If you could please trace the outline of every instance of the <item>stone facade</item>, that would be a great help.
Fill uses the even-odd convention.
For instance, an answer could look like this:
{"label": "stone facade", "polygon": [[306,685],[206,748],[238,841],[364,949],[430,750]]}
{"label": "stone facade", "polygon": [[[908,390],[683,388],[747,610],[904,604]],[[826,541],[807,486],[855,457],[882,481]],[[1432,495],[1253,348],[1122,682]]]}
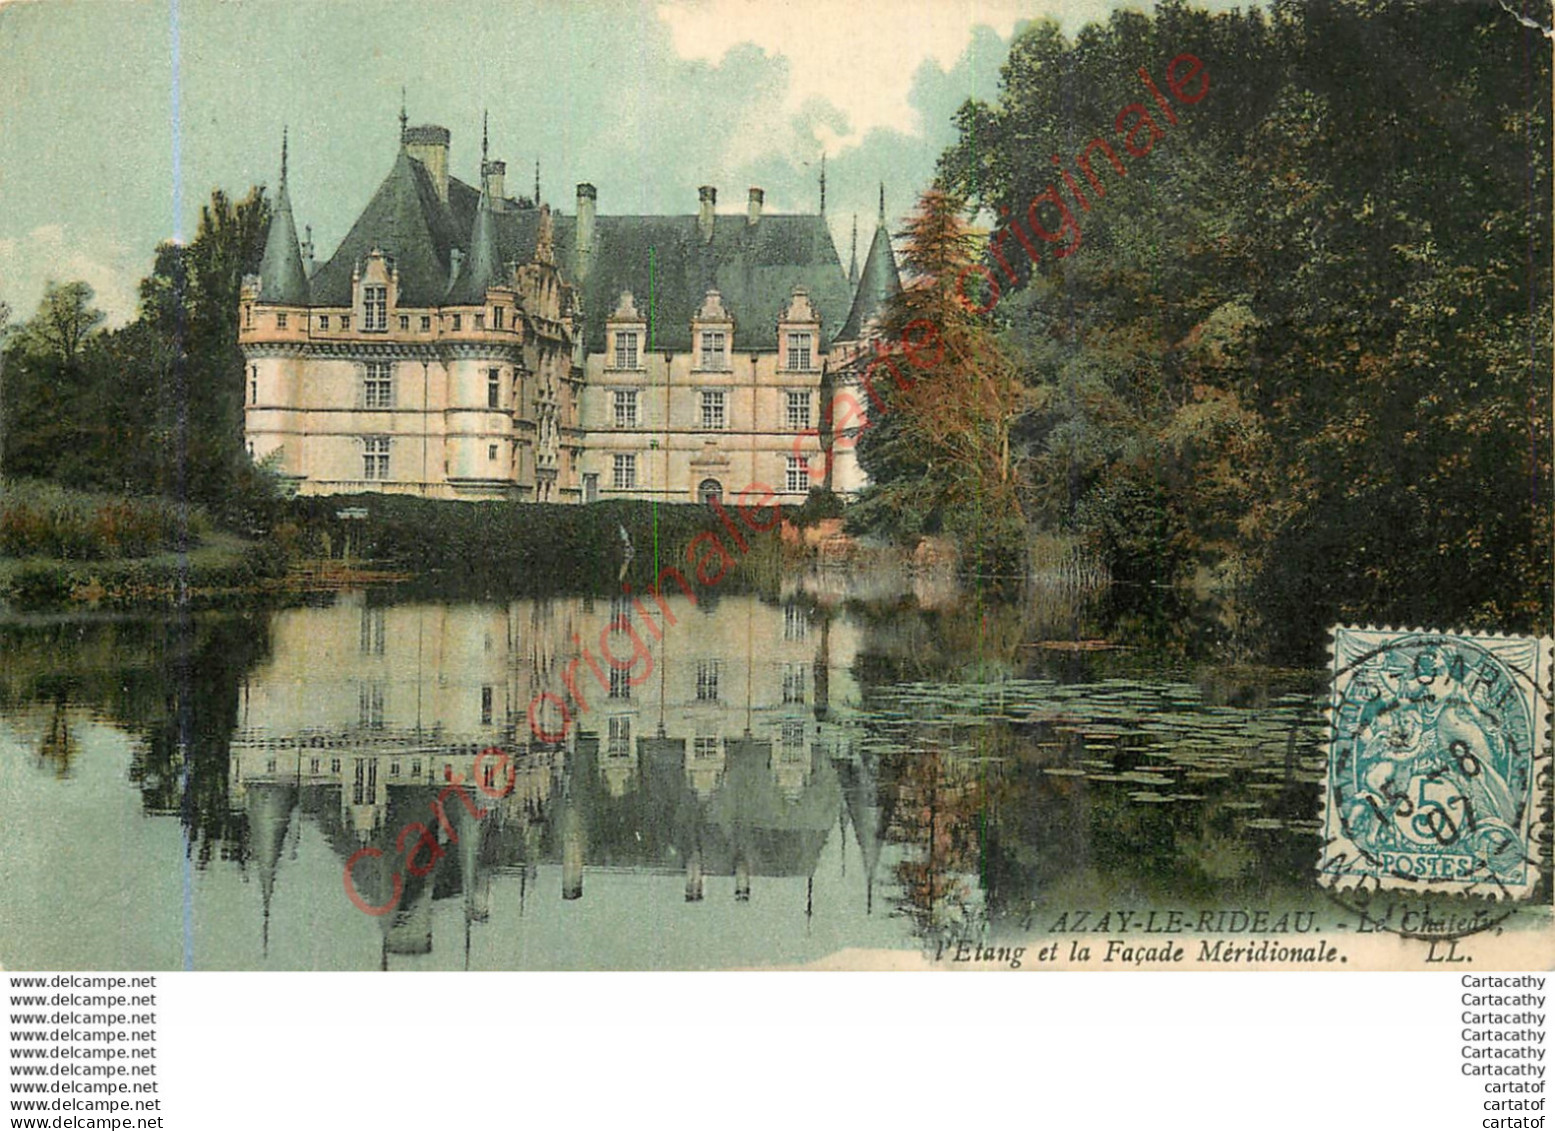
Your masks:
{"label": "stone facade", "polygon": [[[881,272],[867,272],[856,288],[841,267],[823,215],[764,215],[761,189],[753,189],[744,214],[717,215],[715,189],[703,186],[697,213],[680,216],[600,216],[594,186],[579,184],[575,216],[504,194],[505,165],[482,154],[480,190],[449,176],[448,131],[439,127],[406,128],[394,167],[331,260],[311,271],[300,256],[284,169],[261,273],[244,281],[239,338],[246,357],[246,433],[250,452],[303,494],[394,493],[427,497],[567,502],[619,497],[693,503],[755,488],[795,504],[829,478],[822,470],[829,372],[856,351],[876,309]],[[891,255],[882,216],[871,258]],[[854,491],[862,482],[852,462],[838,489]]]}

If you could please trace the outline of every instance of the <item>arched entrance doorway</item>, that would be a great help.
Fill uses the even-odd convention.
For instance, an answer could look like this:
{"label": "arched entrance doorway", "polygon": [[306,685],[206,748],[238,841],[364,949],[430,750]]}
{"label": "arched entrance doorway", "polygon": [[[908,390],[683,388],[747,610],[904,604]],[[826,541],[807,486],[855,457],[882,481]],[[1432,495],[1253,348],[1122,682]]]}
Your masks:
{"label": "arched entrance doorway", "polygon": [[722,487],[720,482],[715,479],[709,478],[702,481],[698,488],[698,500],[704,504],[709,504],[722,501]]}

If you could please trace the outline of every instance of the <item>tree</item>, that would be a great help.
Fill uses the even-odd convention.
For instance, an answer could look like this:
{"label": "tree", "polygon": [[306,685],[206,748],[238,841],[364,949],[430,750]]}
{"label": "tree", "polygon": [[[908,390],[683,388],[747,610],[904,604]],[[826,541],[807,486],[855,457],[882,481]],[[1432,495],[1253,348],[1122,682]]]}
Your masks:
{"label": "tree", "polygon": [[[963,218],[964,201],[940,188],[925,191],[907,224],[904,260],[909,280],[883,316],[884,339],[896,345],[867,369],[867,392],[880,400],[860,441],[860,460],[872,480],[861,515],[900,524],[906,515],[922,530],[946,529],[955,535],[978,573],[1015,574],[1023,568],[1025,517],[1010,439],[1012,425],[1025,406],[1024,390],[976,298],[974,254],[980,240]],[[911,533],[897,524],[896,533]]]}
{"label": "tree", "polygon": [[1151,17],[1122,12],[1067,39],[1052,25],[1032,25],[1013,43],[997,103],[968,102],[957,118],[962,137],[941,159],[941,180],[989,215],[1018,218],[1092,136],[1104,136],[1119,107],[1142,97],[1136,71],[1191,52],[1208,66],[1210,87],[1149,150],[1077,210],[1073,255],[1013,256],[1016,279],[1000,273],[1002,343],[1029,383],[1032,398],[1012,429],[1013,460],[1031,476],[1028,512],[1037,522],[1087,532],[1120,577],[1142,581],[1216,577],[1257,601],[1270,651],[1312,659],[1325,625],[1339,619],[1527,630],[1550,620],[1550,58],[1542,33],[1494,6],[1277,1],[1270,12],[1211,14],[1164,2]]}
{"label": "tree", "polygon": [[137,379],[150,385],[155,423],[153,427],[161,457],[156,488],[164,493],[193,498],[221,512],[229,510],[255,483],[243,442],[243,356],[238,344],[238,307],[242,278],[258,270],[270,216],[269,203],[257,188],[235,203],[218,189],[203,210],[195,238],[187,245],[163,244],[157,250],[153,271],[140,285],[142,310],[133,351],[140,370]]}
{"label": "tree", "polygon": [[49,281],[35,317],[22,329],[25,348],[53,358],[67,365],[77,360],[88,337],[100,328],[105,318],[103,312],[91,305],[95,295],[90,285],[80,281],[61,284]]}

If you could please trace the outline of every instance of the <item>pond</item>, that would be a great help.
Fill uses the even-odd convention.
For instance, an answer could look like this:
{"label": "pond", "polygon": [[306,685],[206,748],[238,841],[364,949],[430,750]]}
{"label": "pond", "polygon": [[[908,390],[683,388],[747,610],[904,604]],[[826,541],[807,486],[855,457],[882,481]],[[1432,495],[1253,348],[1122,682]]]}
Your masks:
{"label": "pond", "polygon": [[319,595],[293,607],[163,616],[14,616],[0,623],[0,803],[9,827],[0,865],[0,962],[18,969],[440,969],[689,968],[805,964],[851,950],[929,954],[959,940],[1031,943],[1105,913],[1303,915],[1320,927],[1344,912],[1315,886],[1325,684],[1321,670],[1239,667],[1145,619],[1038,592],[1000,601],[942,583],[885,595],[820,574],[788,583],[779,597],[711,593],[647,603],[574,596],[448,601],[389,589]]}

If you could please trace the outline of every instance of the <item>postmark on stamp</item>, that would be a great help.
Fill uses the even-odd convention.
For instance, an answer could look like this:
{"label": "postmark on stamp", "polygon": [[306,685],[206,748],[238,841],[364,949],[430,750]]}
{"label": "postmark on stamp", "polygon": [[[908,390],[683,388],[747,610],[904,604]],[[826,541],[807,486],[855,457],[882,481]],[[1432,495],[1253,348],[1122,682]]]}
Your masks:
{"label": "postmark on stamp", "polygon": [[1542,826],[1548,818],[1551,764],[1547,747],[1552,648],[1550,640],[1426,631],[1336,627],[1332,635],[1332,676],[1320,878],[1333,887],[1392,889],[1516,899],[1529,897],[1538,881]]}

